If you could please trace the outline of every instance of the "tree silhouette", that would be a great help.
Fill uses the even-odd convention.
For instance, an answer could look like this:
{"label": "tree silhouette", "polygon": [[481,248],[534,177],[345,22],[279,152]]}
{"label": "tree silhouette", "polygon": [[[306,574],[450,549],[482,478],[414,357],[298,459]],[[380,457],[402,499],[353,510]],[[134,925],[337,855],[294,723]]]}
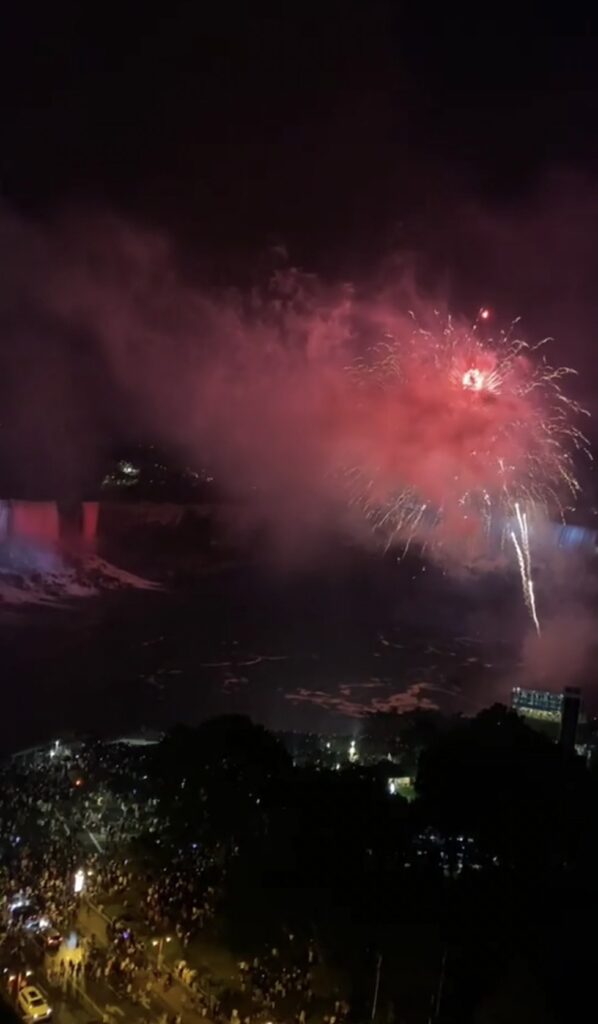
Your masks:
{"label": "tree silhouette", "polygon": [[473,719],[465,721],[437,740],[421,757],[416,783],[425,816],[446,834],[464,833],[475,838],[486,856],[497,859],[501,866],[537,871],[561,866],[576,854],[582,818],[580,811],[587,793],[587,772],[578,758],[565,758],[559,747],[526,725],[516,713],[500,705],[495,705]]}

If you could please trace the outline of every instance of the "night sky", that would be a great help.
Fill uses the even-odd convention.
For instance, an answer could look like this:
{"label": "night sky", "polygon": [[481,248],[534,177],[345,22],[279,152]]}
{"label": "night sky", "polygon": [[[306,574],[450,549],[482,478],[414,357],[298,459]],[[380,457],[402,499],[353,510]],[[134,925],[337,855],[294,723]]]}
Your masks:
{"label": "night sky", "polygon": [[[594,179],[598,143],[594,128],[598,107],[598,47],[592,21],[559,11],[559,22],[514,20],[487,11],[463,23],[454,11],[416,13],[412,5],[347,0],[322,4],[123,4],[114,15],[109,7],[71,3],[14,7],[5,15],[0,46],[2,145],[0,184],[7,211],[47,221],[66,209],[111,211],[136,224],[158,228],[182,246],[192,272],[205,282],[227,285],[254,282],[266,273],[272,246],[284,246],[292,263],[336,279],[362,279],[391,257],[409,266],[421,284],[448,293],[453,308],[470,314],[487,301],[506,319],[520,314],[531,332],[556,334],[569,358],[594,374],[595,273],[598,268],[598,208]],[[107,428],[101,416],[73,412],[97,440]],[[91,372],[79,364],[73,373],[81,385]],[[15,245],[2,238],[5,263]],[[12,370],[15,355],[1,354]]]}
{"label": "night sky", "polygon": [[[0,252],[4,269],[0,290],[0,484],[6,496],[50,498],[93,494],[114,446],[150,439],[147,425],[85,330],[68,330],[48,303],[39,315],[39,285],[74,230],[83,266],[87,257],[82,243],[114,220],[129,227],[134,241],[148,232],[172,245],[187,279],[207,288],[259,286],[280,258],[326,281],[367,281],[382,273],[410,277],[428,295],[439,295],[459,314],[472,319],[482,304],[491,306],[499,323],[520,316],[531,339],[555,335],[552,359],[580,369],[572,393],[596,415],[598,299],[595,284],[598,267],[598,31],[591,20],[560,11],[558,20],[510,21],[506,12],[480,11],[476,20],[461,20],[456,10],[373,2],[210,5],[174,1],[167,5],[126,3],[113,12],[109,5],[66,3],[13,6],[4,16],[0,44],[2,146],[0,152]],[[578,520],[594,526],[595,484],[586,462],[579,471],[586,489]]]}
{"label": "night sky", "polygon": [[591,23],[561,12],[559,24],[512,22],[491,16],[462,24],[454,11],[415,14],[397,3],[342,3],[272,5],[124,4],[114,16],[109,8],[66,3],[11,10],[4,19],[2,38],[2,187],[6,201],[28,211],[45,211],[73,201],[106,202],[185,237],[214,273],[257,253],[271,242],[284,243],[300,263],[336,272],[400,247],[418,251],[451,273],[468,259],[451,237],[466,204],[498,212],[526,210],[540,193],[547,176],[573,171],[591,175],[596,161],[597,47]]}
{"label": "night sky", "polygon": [[[502,322],[520,314],[531,336],[556,335],[555,361],[572,362],[583,371],[578,394],[592,408],[597,365],[593,352],[598,314],[594,283],[598,265],[598,207],[594,176],[597,153],[598,45],[591,20],[559,11],[559,21],[515,20],[488,10],[465,22],[451,8],[436,14],[407,5],[347,0],[341,3],[121,5],[117,13],[104,6],[67,3],[14,7],[5,15],[0,46],[2,148],[0,170],[4,215],[39,224],[113,215],[172,239],[194,279],[215,286],[254,284],[268,275],[273,247],[284,248],[291,264],[335,280],[364,280],[391,259],[414,275],[421,287],[446,295],[452,308],[469,316],[488,302]],[[4,489],[25,488],[35,476],[44,495],[59,487],[90,487],[80,464],[93,465],[92,479],[108,444],[137,428],[118,413],[119,402],[101,361],[86,349],[86,339],[67,338],[48,321],[22,329],[30,303],[6,277],[0,292],[2,399],[11,426],[0,447]],[[3,264],[9,266],[23,245],[4,224],[0,239]],[[61,465],[46,443],[43,459],[35,461],[36,440],[50,437],[65,452]],[[36,423],[19,415],[23,403],[39,407]],[[57,363],[69,367],[54,388]],[[39,377],[35,401],[30,400],[32,374]],[[24,458],[27,474],[14,470]]]}

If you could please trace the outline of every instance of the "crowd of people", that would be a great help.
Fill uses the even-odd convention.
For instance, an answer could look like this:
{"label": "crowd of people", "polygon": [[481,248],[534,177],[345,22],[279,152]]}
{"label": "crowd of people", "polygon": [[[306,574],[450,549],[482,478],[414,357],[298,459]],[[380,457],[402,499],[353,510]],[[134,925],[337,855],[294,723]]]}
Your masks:
{"label": "crowd of people", "polygon": [[191,849],[177,854],[167,869],[163,870],[150,880],[145,893],[142,897],[142,904],[148,929],[163,933],[173,929],[183,948],[187,948],[191,939],[215,917],[217,903],[226,872],[226,866],[223,859],[218,859],[217,853],[198,848],[194,843]]}
{"label": "crowd of people", "polygon": [[[65,992],[74,987],[96,1001],[105,1001],[106,994],[136,1003],[148,1013],[147,1024],[157,1021],[161,1024],[182,1024],[182,1014],[178,1012],[168,1013],[164,1008],[164,998],[174,983],[173,978],[150,963],[142,942],[136,942],[131,934],[118,933],[106,946],[98,943],[95,935],[77,937],[76,948],[62,951],[56,956],[48,959],[46,966],[46,974],[49,985],[54,989],[61,989]],[[108,1010],[105,1015],[106,1024],[112,1020]],[[85,917],[85,903],[81,911]]]}
{"label": "crowd of people", "polygon": [[[310,1016],[322,1016],[313,992],[314,945],[302,945],[290,935],[260,955],[240,963],[237,977],[218,990],[199,977],[193,963],[193,940],[202,935],[209,940],[226,883],[228,848],[192,843],[177,849],[163,839],[162,856],[153,863],[131,852],[132,842],[141,835],[159,837],[166,831],[156,801],[136,789],[142,778],[139,766],[132,774],[130,787],[111,788],[109,775],[119,768],[118,751],[69,754],[63,747],[4,767],[0,781],[0,908],[3,925],[0,947],[5,958],[17,954],[24,962],[30,955],[31,938],[44,926],[71,938],[70,949],[45,958],[47,981],[56,988],[74,986],[87,991],[106,983],[124,999],[129,999],[155,1014],[157,1002],[178,985],[182,990],[181,1010],[221,1024],[257,1024],[268,1019],[305,1023]],[[113,913],[116,905],[121,912],[100,938],[93,933],[92,913]],[[325,1024],[336,1024],[343,1018],[343,1004],[337,1000]],[[168,937],[174,941],[167,951],[155,947]],[[177,1010],[170,1024],[182,1024]]]}
{"label": "crowd of people", "polygon": [[[304,1024],[314,1013],[313,973],[318,961],[317,951],[313,942],[299,943],[293,934],[286,931],[280,946],[274,946],[249,961],[240,961],[239,966],[241,981],[241,992],[249,997],[252,1007],[265,1008],[270,1019],[293,1020],[298,1024]],[[348,1004],[339,999],[335,999],[331,1013],[323,1013],[325,1024],[336,1024],[345,1018],[349,1010]],[[243,1019],[245,1024],[251,1024],[251,1018],[248,1014]]]}
{"label": "crowd of people", "polygon": [[[5,940],[9,940],[11,949],[24,949],[28,935],[50,927],[64,932],[76,911],[77,901],[73,881],[80,854],[76,839],[62,812],[71,788],[63,770],[50,770],[43,774],[17,770],[12,772],[5,771],[0,779],[0,840],[2,847],[0,866],[0,908]],[[32,921],[43,923],[32,930]]]}

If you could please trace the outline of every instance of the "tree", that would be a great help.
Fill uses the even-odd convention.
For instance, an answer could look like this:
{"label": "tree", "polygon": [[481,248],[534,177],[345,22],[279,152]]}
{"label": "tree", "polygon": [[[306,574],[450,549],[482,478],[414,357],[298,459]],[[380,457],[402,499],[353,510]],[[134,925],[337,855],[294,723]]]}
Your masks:
{"label": "tree", "polygon": [[261,725],[256,725],[247,716],[227,715],[210,720],[194,728],[178,725],[156,748],[153,770],[165,810],[178,834],[186,836],[209,832],[215,839],[232,840],[262,824],[291,768],[290,758],[279,741]]}
{"label": "tree", "polygon": [[509,965],[505,973],[492,993],[481,1002],[474,1015],[474,1024],[554,1024],[555,1019],[548,1009],[542,988],[538,984],[527,963],[522,960],[514,960]]}
{"label": "tree", "polygon": [[497,858],[502,866],[524,868],[536,872],[545,868],[561,866],[577,854],[583,817],[581,812],[588,793],[588,773],[578,758],[565,758],[559,747],[527,726],[515,713],[500,705],[495,705],[474,718],[463,722],[436,741],[422,756],[416,782],[417,791],[430,822],[447,834],[463,833],[474,837],[487,856]]}
{"label": "tree", "polygon": [[446,722],[438,712],[425,709],[416,709],[406,713],[390,712],[376,712],[369,716],[365,730],[367,738],[371,739],[376,748],[382,743],[386,744],[388,752],[393,757],[400,760],[406,774],[415,775],[420,754],[446,729]]}

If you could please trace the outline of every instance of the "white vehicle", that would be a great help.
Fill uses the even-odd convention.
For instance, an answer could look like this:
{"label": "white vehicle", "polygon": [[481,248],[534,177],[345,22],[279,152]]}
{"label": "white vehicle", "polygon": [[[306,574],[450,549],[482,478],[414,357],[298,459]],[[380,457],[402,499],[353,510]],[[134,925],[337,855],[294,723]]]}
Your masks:
{"label": "white vehicle", "polygon": [[18,1007],[21,1015],[26,1021],[35,1022],[48,1019],[51,1015],[52,1011],[45,999],[37,988],[30,985],[26,985],[20,991],[18,997]]}

